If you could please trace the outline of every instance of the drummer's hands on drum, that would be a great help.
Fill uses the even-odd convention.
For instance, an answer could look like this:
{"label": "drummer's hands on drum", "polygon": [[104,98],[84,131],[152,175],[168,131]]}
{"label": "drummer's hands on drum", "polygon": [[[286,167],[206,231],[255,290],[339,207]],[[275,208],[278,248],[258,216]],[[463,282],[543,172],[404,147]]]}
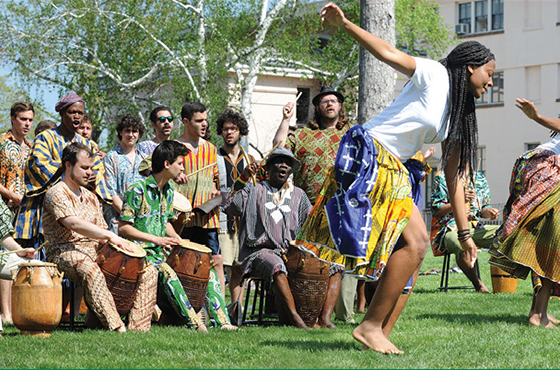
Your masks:
{"label": "drummer's hands on drum", "polygon": [[24,257],[30,259],[34,259],[36,256],[37,251],[33,248],[24,248],[15,253],[20,257]]}
{"label": "drummer's hands on drum", "polygon": [[177,245],[181,244],[182,240],[180,238],[174,237],[170,237],[167,236],[163,237],[155,237],[153,243],[157,245],[159,245],[166,249],[171,249],[173,245]]}
{"label": "drummer's hands on drum", "polygon": [[135,252],[136,250],[130,243],[130,242],[120,237],[115,234],[114,234],[109,237],[109,241],[115,245],[129,252]]}

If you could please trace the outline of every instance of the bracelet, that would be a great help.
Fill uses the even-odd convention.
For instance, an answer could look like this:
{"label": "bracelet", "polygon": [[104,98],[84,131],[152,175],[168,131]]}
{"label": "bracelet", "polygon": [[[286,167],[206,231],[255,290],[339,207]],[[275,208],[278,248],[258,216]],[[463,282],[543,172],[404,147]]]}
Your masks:
{"label": "bracelet", "polygon": [[465,237],[461,238],[459,238],[459,242],[461,243],[465,242],[469,239],[473,237],[469,234]]}
{"label": "bracelet", "polygon": [[463,242],[467,240],[472,237],[470,233],[470,229],[461,229],[459,230],[458,231],[458,240],[461,242]]}
{"label": "bracelet", "polygon": [[246,179],[243,175],[242,173],[237,179],[236,181],[240,182],[243,186],[244,185],[250,180],[248,179]]}

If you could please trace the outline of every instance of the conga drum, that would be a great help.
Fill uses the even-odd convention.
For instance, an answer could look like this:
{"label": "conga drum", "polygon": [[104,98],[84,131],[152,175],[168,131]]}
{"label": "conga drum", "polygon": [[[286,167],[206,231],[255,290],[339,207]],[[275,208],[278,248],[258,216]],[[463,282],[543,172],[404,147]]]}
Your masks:
{"label": "conga drum", "polygon": [[[315,325],[320,314],[325,301],[328,285],[330,264],[319,259],[310,253],[300,249],[293,243],[291,243],[285,256],[285,262],[288,273],[288,281],[295,303],[296,308],[298,313],[307,326],[311,327]],[[287,316],[284,314],[279,316],[283,318]]]}
{"label": "conga drum", "polygon": [[127,251],[109,242],[103,245],[98,251],[98,256],[96,261],[105,277],[107,285],[113,296],[117,310],[120,315],[127,315],[134,303],[140,275],[144,273],[146,267],[146,263],[145,259],[146,253],[140,244],[131,242],[130,245],[135,248],[134,252]]}
{"label": "conga drum", "polygon": [[213,262],[210,249],[203,245],[185,240],[179,245],[175,245],[168,257],[166,262],[176,273],[194,310],[197,312],[202,308],[205,300],[207,287],[209,282],[210,270],[213,266]]}
{"label": "conga drum", "polygon": [[192,210],[192,205],[188,199],[179,192],[175,191],[174,194],[174,198],[173,207],[174,215],[171,222],[176,232],[180,235],[182,231],[184,226],[187,221]]}
{"label": "conga drum", "polygon": [[36,262],[24,263],[20,264],[12,289],[12,312],[14,325],[20,330],[22,335],[29,335],[43,337],[50,337],[53,330],[57,327],[60,322],[62,314],[62,287],[61,282],[63,274],[58,271],[56,264],[37,261]]}

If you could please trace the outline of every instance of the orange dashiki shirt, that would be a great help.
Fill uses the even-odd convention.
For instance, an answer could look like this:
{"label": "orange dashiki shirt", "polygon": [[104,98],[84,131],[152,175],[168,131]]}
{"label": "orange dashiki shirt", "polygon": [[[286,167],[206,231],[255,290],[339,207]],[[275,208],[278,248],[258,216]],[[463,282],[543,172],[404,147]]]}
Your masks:
{"label": "orange dashiki shirt", "polygon": [[[31,145],[24,137],[24,142],[26,147],[23,151],[20,145],[16,140],[11,131],[10,130],[0,136],[0,183],[9,190],[17,194],[24,195],[25,191],[24,174],[24,170],[26,161]],[[12,201],[5,198],[3,198],[9,208],[13,210],[14,206]]]}

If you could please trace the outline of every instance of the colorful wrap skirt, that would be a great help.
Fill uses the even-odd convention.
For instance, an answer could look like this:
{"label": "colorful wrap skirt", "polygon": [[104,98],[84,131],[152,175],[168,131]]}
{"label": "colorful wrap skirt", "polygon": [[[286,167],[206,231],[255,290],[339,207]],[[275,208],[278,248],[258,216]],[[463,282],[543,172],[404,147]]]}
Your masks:
{"label": "colorful wrap skirt", "polygon": [[412,192],[408,169],[376,141],[360,126],[355,126],[342,137],[335,162],[320,192],[317,200],[296,241],[299,247],[307,250],[322,260],[344,266],[346,273],[359,277],[377,280],[383,271],[392,252],[402,232],[409,221],[413,207]]}
{"label": "colorful wrap skirt", "polygon": [[554,281],[560,281],[560,157],[551,151],[537,149],[528,152],[519,157],[514,166],[510,186],[510,196],[504,209],[504,221],[497,233],[493,245],[489,251],[492,256],[489,262],[518,278],[526,279],[530,272]]}

